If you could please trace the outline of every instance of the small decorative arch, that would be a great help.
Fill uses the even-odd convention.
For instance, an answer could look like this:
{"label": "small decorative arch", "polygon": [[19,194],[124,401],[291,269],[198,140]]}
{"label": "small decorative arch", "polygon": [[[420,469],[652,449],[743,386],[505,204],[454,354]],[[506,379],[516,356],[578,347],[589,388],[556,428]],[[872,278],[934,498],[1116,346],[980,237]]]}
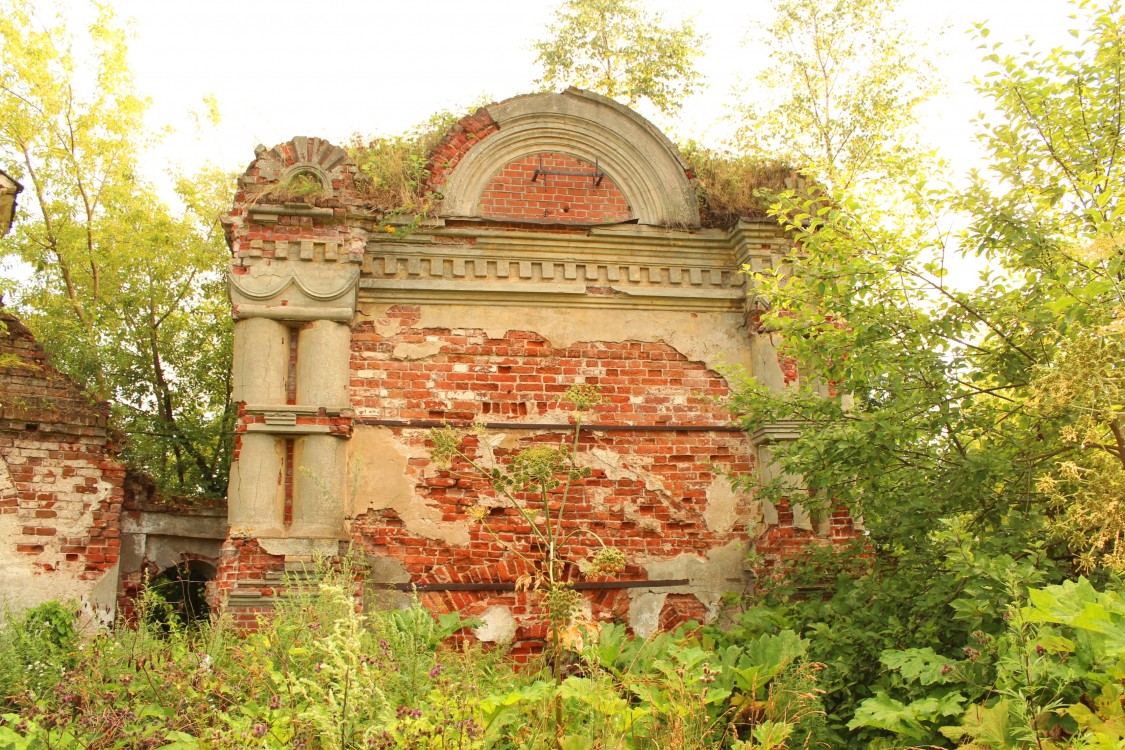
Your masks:
{"label": "small decorative arch", "polygon": [[337,198],[352,188],[356,167],[349,160],[344,150],[321,138],[309,137],[297,137],[268,149],[260,144],[255,150],[255,159],[239,179],[240,196],[236,197],[236,202],[242,202],[260,197],[264,190],[273,187],[285,187],[301,181],[307,181],[310,191],[314,186],[317,198]]}
{"label": "small decorative arch", "polygon": [[443,189],[442,215],[449,217],[481,217],[481,197],[493,177],[509,163],[539,153],[563,154],[596,165],[613,179],[639,224],[698,227],[700,222],[693,182],[677,149],[654,125],[633,111],[603,96],[572,88],[560,93],[547,93],[517,97],[485,109],[498,128],[471,146],[449,174]]}

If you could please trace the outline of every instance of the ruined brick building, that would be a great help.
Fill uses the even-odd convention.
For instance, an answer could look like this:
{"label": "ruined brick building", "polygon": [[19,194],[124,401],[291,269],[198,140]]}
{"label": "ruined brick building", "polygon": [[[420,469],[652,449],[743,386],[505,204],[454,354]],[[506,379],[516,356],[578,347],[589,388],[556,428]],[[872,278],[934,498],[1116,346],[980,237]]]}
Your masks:
{"label": "ruined brick building", "polygon": [[[219,570],[219,591],[229,611],[249,617],[268,604],[286,564],[351,543],[369,559],[376,584],[415,584],[429,605],[484,616],[483,637],[533,639],[539,636],[526,594],[509,590],[521,571],[496,538],[470,521],[468,510],[490,494],[429,460],[428,429],[443,423],[485,425],[481,440],[501,453],[566,436],[572,416],[558,398],[573,383],[595,384],[606,400],[586,420],[580,458],[592,474],[569,513],[574,525],[588,525],[629,556],[625,573],[588,594],[595,616],[624,618],[641,634],[676,621],[714,618],[723,595],[750,586],[744,563],[752,529],[766,529],[766,545],[796,534],[850,535],[846,518],[814,520],[800,510],[772,508],[732,489],[727,476],[768,463],[770,443],[793,436],[791,424],[747,436],[733,427],[719,403],[729,387],[722,366],[741,366],[778,389],[790,380],[769,334],[756,332],[743,267],[770,266],[788,242],[772,220],[744,221],[723,229],[702,228],[690,167],[666,137],[638,114],[604,97],[573,89],[559,94],[535,94],[485,107],[454,126],[431,156],[431,185],[442,194],[437,216],[408,234],[386,232],[385,217],[364,207],[357,168],[341,149],[317,138],[300,138],[259,152],[243,177],[227,226],[233,255],[231,294],[235,320],[235,396],[242,416],[228,499],[230,528]],[[490,522],[511,545],[531,544],[510,509],[495,507]],[[285,186],[297,180],[321,186],[314,200],[287,200]]]}
{"label": "ruined brick building", "polygon": [[[567,513],[572,525],[591,527],[629,558],[625,572],[585,592],[595,618],[622,618],[641,635],[678,621],[714,618],[726,593],[746,591],[753,583],[744,562],[751,544],[775,551],[797,538],[851,536],[847,517],[813,519],[798,506],[777,508],[732,489],[727,475],[770,467],[770,445],[794,437],[794,425],[778,424],[748,436],[732,426],[720,403],[730,387],[723,367],[740,366],[774,388],[785,388],[798,376],[778,358],[775,340],[752,324],[758,312],[740,269],[770,267],[787,248],[787,238],[772,220],[745,220],[723,228],[703,228],[690,166],[653,124],[612,100],[574,89],[519,97],[483,108],[454,126],[431,155],[430,186],[442,196],[436,212],[409,231],[387,232],[388,217],[366,206],[359,170],[341,148],[316,138],[297,138],[269,149],[261,146],[242,178],[226,226],[233,257],[229,283],[235,327],[234,395],[240,414],[226,521],[218,532],[199,519],[137,521],[128,569],[136,571],[159,548],[162,567],[177,557],[177,530],[196,534],[180,557],[214,564],[213,600],[248,624],[285,589],[285,571],[350,547],[367,562],[375,586],[417,589],[428,606],[483,617],[482,640],[533,642],[544,634],[529,593],[511,590],[521,571],[502,544],[531,545],[513,512],[472,481],[438,467],[428,456],[429,429],[445,423],[484,425],[480,438],[502,458],[527,445],[556,443],[569,433],[572,414],[559,397],[573,383],[596,385],[605,400],[586,417],[579,454],[590,474]],[[483,502],[501,541],[471,521],[468,509]]]}

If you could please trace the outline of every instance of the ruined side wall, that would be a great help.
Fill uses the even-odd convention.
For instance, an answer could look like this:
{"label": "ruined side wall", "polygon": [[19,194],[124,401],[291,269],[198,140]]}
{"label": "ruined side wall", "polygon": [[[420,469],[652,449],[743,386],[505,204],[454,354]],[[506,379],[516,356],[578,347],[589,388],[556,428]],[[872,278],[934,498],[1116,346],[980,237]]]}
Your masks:
{"label": "ruined side wall", "polygon": [[22,364],[0,369],[0,597],[17,606],[30,606],[52,598],[79,599],[102,619],[112,618],[116,591],[124,468],[114,460],[106,429],[108,406],[103,402],[92,402],[77,385],[53,369],[27,328],[8,314],[0,313],[0,355],[17,355]]}

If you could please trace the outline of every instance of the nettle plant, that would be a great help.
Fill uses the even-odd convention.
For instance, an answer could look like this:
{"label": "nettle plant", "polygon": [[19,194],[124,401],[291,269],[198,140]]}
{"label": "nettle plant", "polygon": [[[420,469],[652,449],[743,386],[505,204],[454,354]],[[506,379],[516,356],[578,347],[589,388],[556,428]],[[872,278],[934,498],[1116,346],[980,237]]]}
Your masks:
{"label": "nettle plant", "polygon": [[[573,409],[573,429],[558,445],[537,444],[519,451],[502,463],[486,440],[482,424],[465,430],[447,426],[431,431],[431,457],[439,467],[488,481],[495,495],[505,501],[526,524],[531,543],[524,550],[506,541],[488,522],[493,508],[480,502],[471,508],[470,517],[483,526],[506,550],[523,563],[526,572],[515,582],[517,590],[539,591],[551,630],[551,647],[557,661],[565,635],[581,625],[583,596],[575,590],[571,572],[577,568],[587,578],[621,573],[625,566],[625,557],[620,549],[610,546],[590,527],[569,521],[566,514],[591,469],[579,465],[579,441],[583,415],[604,399],[595,387],[583,384],[570,386],[559,400]],[[596,546],[595,555],[581,562],[570,555]],[[465,440],[471,432],[479,437],[474,441]]]}

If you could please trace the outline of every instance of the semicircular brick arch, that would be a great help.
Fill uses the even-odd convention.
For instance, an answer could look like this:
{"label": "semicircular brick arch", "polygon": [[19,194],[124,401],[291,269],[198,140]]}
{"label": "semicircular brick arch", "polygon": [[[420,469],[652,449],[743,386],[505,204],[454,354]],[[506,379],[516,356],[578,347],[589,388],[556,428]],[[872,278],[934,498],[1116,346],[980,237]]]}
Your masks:
{"label": "semicircular brick arch", "polygon": [[693,183],[676,148],[656,127],[635,112],[605,97],[572,88],[567,91],[518,97],[485,108],[497,128],[471,145],[452,169],[444,184],[441,214],[449,218],[482,216],[481,197],[492,180],[506,165],[535,154],[562,154],[594,165],[611,177],[638,223],[652,225],[699,226],[699,216]]}
{"label": "semicircular brick arch", "polygon": [[354,180],[357,170],[343,149],[323,139],[315,137],[297,137],[268,149],[260,144],[255,150],[255,159],[238,180],[240,194],[236,198],[236,202],[248,200],[262,200],[267,189],[273,186],[282,185],[295,176],[305,174],[317,178],[322,189],[317,196],[322,203],[326,199],[341,198],[344,193],[354,190]]}

